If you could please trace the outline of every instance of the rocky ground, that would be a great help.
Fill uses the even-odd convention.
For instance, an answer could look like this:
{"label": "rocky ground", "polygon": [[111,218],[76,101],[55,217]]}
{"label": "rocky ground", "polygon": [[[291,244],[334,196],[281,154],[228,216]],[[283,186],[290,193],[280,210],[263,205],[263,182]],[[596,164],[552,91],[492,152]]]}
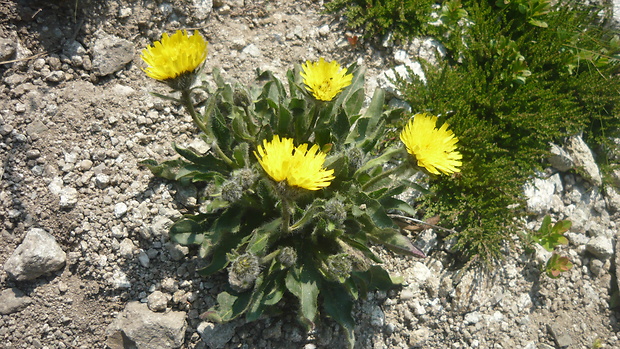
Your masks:
{"label": "rocky ground", "polygon": [[[433,41],[419,39],[406,45],[349,43],[342,20],[322,13],[322,3],[310,1],[209,0],[133,1],[52,1],[0,0],[0,242],[0,348],[335,348],[345,343],[335,324],[325,318],[311,334],[304,333],[292,314],[246,323],[242,320],[219,326],[199,319],[199,315],[215,303],[215,297],[225,279],[203,279],[194,272],[201,264],[194,251],[168,242],[167,228],[176,219],[196,206],[196,190],[157,179],[136,163],[146,158],[168,159],[174,156],[170,142],[196,146],[196,130],[182,108],[148,95],[150,91],[167,92],[142,72],[139,51],[164,33],[183,28],[199,29],[210,43],[205,79],[214,67],[222,68],[225,77],[247,83],[254,80],[256,68],[272,70],[280,76],[295,63],[326,57],[348,65],[354,61],[367,66],[368,93],[376,86],[390,87],[385,78],[389,66],[409,64],[415,71],[415,56],[432,53]],[[357,348],[573,348],[620,347],[618,313],[610,307],[611,294],[618,291],[614,247],[618,233],[620,199],[613,189],[603,189],[590,151],[577,136],[560,146],[547,175],[526,188],[532,220],[526,224],[536,230],[544,214],[573,221],[569,245],[561,250],[576,266],[556,281],[541,274],[539,265],[550,256],[543,249],[529,257],[514,247],[506,250],[506,260],[489,275],[472,270],[449,270],[451,245],[430,229],[412,237],[431,256],[425,259],[396,256],[376,248],[391,272],[403,275],[408,286],[386,293],[373,293],[355,308]]]}

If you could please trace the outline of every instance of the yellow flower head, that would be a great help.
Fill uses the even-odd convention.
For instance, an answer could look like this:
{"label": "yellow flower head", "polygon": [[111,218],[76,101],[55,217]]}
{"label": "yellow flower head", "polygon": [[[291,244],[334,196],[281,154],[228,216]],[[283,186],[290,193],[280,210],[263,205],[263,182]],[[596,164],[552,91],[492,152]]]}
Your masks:
{"label": "yellow flower head", "polygon": [[318,145],[313,145],[308,151],[308,144],[303,144],[297,147],[294,147],[292,138],[281,138],[276,135],[270,143],[263,139],[263,145],[258,147],[257,152],[254,153],[265,172],[274,180],[278,182],[286,180],[288,185],[292,187],[298,187],[310,190],[317,190],[330,185],[330,181],[335,178],[333,175],[334,170],[326,170],[323,166],[326,155],[320,151]]}
{"label": "yellow flower head", "polygon": [[148,76],[157,80],[168,82],[183,75],[190,75],[192,82],[196,70],[200,68],[207,55],[207,43],[203,37],[195,30],[192,36],[189,36],[185,30],[179,30],[171,36],[166,33],[163,34],[161,40],[156,42],[142,51],[141,57],[143,61],[149,65],[146,69],[143,69]]}
{"label": "yellow flower head", "polygon": [[307,61],[302,66],[302,71],[300,74],[307,89],[317,100],[330,101],[346,87],[350,85],[353,77],[353,74],[347,74],[347,68],[342,68],[336,61],[326,62],[322,57],[318,62],[313,62]]}
{"label": "yellow flower head", "polygon": [[451,130],[447,130],[449,125],[445,123],[438,129],[435,127],[437,122],[437,117],[424,113],[420,114],[416,114],[413,119],[409,121],[400,135],[400,139],[405,145],[408,152],[416,158],[419,167],[423,167],[429,172],[433,174],[448,174],[459,172],[459,168],[462,164],[462,155],[456,150],[458,139]]}

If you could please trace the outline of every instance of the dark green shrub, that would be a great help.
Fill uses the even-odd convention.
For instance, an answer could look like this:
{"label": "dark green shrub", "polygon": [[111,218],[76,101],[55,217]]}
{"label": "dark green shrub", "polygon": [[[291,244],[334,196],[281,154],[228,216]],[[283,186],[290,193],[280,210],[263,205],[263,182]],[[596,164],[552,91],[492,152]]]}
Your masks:
{"label": "dark green shrub", "polygon": [[620,81],[617,76],[618,40],[597,15],[599,9],[572,2],[560,2],[547,13],[538,13],[534,21],[529,13],[520,11],[518,6],[497,6],[487,1],[476,0],[462,2],[472,25],[463,28],[464,38],[453,35],[442,38],[450,52],[439,68],[426,65],[426,83],[401,81],[402,92],[415,111],[425,111],[444,116],[458,136],[463,150],[462,176],[448,181],[430,181],[436,196],[426,198],[424,205],[430,214],[439,213],[452,220],[458,231],[457,246],[468,259],[474,257],[487,261],[500,257],[500,248],[510,235],[512,218],[523,213],[522,184],[543,166],[550,142],[561,142],[563,137],[583,132],[585,140],[592,145],[602,144],[619,126]]}

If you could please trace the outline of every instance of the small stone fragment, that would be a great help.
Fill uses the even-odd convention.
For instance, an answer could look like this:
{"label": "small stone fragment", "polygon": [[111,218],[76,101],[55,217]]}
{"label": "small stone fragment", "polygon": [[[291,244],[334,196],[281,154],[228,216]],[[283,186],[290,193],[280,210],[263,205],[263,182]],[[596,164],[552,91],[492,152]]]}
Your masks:
{"label": "small stone fragment", "polygon": [[6,315],[14,313],[22,310],[32,303],[32,299],[29,297],[24,295],[19,289],[15,288],[4,289],[0,294],[0,315]]}
{"label": "small stone fragment", "polygon": [[167,304],[170,298],[170,296],[160,291],[155,291],[149,295],[147,299],[148,299],[148,308],[153,311],[157,312],[161,312],[166,310]]}
{"label": "small stone fragment", "polygon": [[23,241],[15,250],[4,265],[5,271],[15,279],[19,281],[32,280],[42,275],[59,270],[65,265],[66,259],[66,254],[58,244],[53,236],[49,234],[44,230],[39,228],[32,228],[26,235]]}
{"label": "small stone fragment", "polygon": [[164,313],[157,313],[150,310],[147,305],[139,302],[129,302],[126,306],[123,312],[119,314],[115,320],[107,329],[107,345],[115,349],[125,348],[126,341],[132,341],[135,347],[140,348],[178,348],[183,345],[185,333],[187,325],[186,320],[186,312],[172,311]]}

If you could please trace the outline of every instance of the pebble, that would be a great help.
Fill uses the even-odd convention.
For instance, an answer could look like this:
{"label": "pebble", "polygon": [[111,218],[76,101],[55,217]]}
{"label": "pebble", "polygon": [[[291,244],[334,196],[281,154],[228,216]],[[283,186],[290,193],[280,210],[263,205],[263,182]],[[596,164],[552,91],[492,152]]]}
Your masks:
{"label": "pebble", "polygon": [[158,312],[165,311],[167,307],[168,300],[170,299],[170,296],[160,291],[155,291],[149,295],[148,298],[148,308],[153,311]]}
{"label": "pebble", "polygon": [[127,205],[123,202],[121,202],[114,205],[114,214],[116,218],[120,218],[126,214],[128,210],[128,209]]}

